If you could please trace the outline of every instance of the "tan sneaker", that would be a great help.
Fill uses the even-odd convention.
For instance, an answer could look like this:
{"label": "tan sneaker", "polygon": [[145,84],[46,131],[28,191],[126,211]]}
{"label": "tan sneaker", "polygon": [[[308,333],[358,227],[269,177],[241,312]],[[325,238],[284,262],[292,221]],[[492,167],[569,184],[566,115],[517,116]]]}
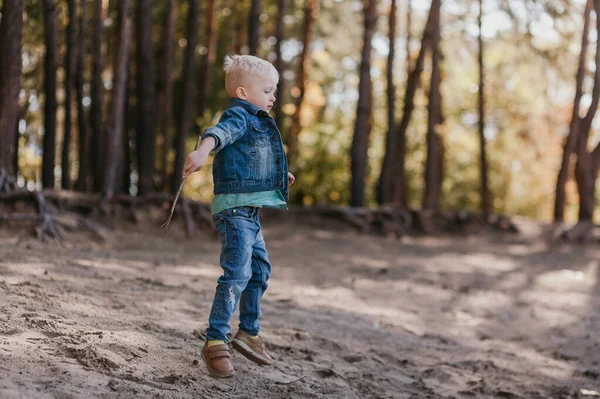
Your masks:
{"label": "tan sneaker", "polygon": [[274,361],[266,351],[264,342],[260,336],[254,339],[247,334],[240,330],[239,330],[231,342],[234,348],[251,361],[261,365],[271,365]]}
{"label": "tan sneaker", "polygon": [[219,344],[208,347],[206,342],[201,351],[201,355],[206,365],[207,369],[212,376],[218,378],[227,378],[232,377],[235,373],[230,358],[230,350],[227,344]]}

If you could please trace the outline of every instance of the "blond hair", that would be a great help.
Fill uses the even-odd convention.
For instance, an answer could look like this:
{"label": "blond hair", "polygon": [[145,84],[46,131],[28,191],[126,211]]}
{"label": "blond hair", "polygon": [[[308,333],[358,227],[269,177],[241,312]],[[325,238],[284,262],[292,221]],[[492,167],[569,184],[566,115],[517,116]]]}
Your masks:
{"label": "blond hair", "polygon": [[248,55],[227,55],[224,60],[223,68],[226,74],[225,82],[227,92],[231,97],[235,97],[235,92],[238,87],[247,85],[246,77],[254,75],[257,76],[265,76],[272,77],[274,81],[278,82],[279,78],[279,75],[275,67],[269,62],[254,56]]}

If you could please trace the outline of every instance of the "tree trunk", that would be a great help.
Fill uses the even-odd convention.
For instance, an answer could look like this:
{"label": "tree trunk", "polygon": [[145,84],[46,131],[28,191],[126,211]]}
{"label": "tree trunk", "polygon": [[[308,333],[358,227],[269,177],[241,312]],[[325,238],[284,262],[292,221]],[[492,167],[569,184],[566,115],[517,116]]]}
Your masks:
{"label": "tree trunk", "polygon": [[231,25],[231,48],[230,52],[233,54],[242,54],[242,47],[246,44],[248,32],[246,14],[244,11],[245,2],[236,1],[232,1],[231,10],[232,8],[232,13],[230,17]]}
{"label": "tree trunk", "polygon": [[595,206],[595,186],[598,173],[598,167],[594,168],[591,154],[585,150],[585,154],[583,151],[578,152],[575,174],[578,187],[579,201],[579,222],[592,222]]}
{"label": "tree trunk", "polygon": [[163,139],[162,142],[162,157],[161,161],[162,171],[162,190],[167,190],[168,172],[168,154],[172,142],[170,133],[173,120],[173,78],[174,32],[177,19],[177,12],[178,0],[169,0],[167,6],[165,16],[165,25],[162,37],[162,54],[160,68],[158,90],[158,126]]}
{"label": "tree trunk", "polygon": [[5,169],[10,176],[14,176],[17,171],[14,162],[17,144],[14,131],[18,129],[17,122],[19,114],[18,104],[19,92],[21,88],[21,75],[22,65],[21,52],[23,17],[23,0],[4,0],[2,6],[2,18],[0,22],[0,66],[0,143],[0,170]]}
{"label": "tree trunk", "polygon": [[216,62],[217,32],[215,28],[216,20],[216,0],[209,0],[207,5],[206,26],[206,33],[207,53],[202,62],[200,78],[200,87],[198,99],[198,115],[202,117],[210,100],[212,85],[212,73]]}
{"label": "tree trunk", "polygon": [[66,190],[70,189],[70,170],[69,157],[71,136],[72,124],[72,102],[73,80],[73,67],[74,59],[73,55],[76,43],[76,32],[75,28],[76,14],[76,0],[67,0],[68,9],[67,42],[67,50],[64,63],[65,73],[65,101],[64,108],[65,116],[61,165],[62,172],[61,187]]}
{"label": "tree trunk", "polygon": [[[13,173],[13,176],[17,174],[19,167],[18,163],[19,157],[19,141],[20,135],[19,126],[19,122],[21,118],[21,113],[18,110],[16,120],[14,126],[14,136],[13,142],[14,150],[12,163],[13,167],[10,169],[15,172],[10,172],[7,170],[8,174]],[[0,171],[3,169],[0,163]],[[0,134],[0,140],[2,140],[2,136]],[[1,88],[1,82],[0,85]]]}
{"label": "tree trunk", "polygon": [[[435,129],[437,142],[438,164],[437,179],[435,187],[437,194],[437,199],[438,205],[440,200],[442,192],[442,188],[445,175],[445,164],[446,166],[445,158],[446,150],[444,137],[438,129]],[[442,101],[441,86],[443,73],[441,67],[444,61],[444,57],[439,44],[439,39],[438,41],[438,51],[439,55],[438,68],[439,72],[437,76],[438,81],[437,84],[437,108],[436,110],[437,122],[436,126],[441,127],[444,125],[445,119],[442,109]]]}
{"label": "tree trunk", "polygon": [[183,68],[183,84],[184,90],[182,102],[182,110],[179,117],[178,129],[176,143],[176,153],[175,168],[171,183],[171,192],[175,194],[181,181],[186,153],[185,145],[185,141],[190,129],[191,123],[194,116],[194,104],[196,83],[195,80],[196,75],[195,71],[196,59],[195,50],[198,39],[198,32],[199,0],[189,0],[190,5],[187,26],[187,44]]}
{"label": "tree trunk", "polygon": [[[594,82],[592,92],[592,98],[590,106],[586,115],[581,122],[577,145],[577,160],[575,170],[576,181],[578,186],[579,200],[579,222],[589,222],[593,220],[595,204],[595,185],[600,164],[600,143],[591,154],[587,149],[592,123],[597,110],[600,98],[600,40],[596,40],[596,46],[595,63]],[[594,6],[596,17],[596,30],[600,33],[600,0],[594,0]]]}
{"label": "tree trunk", "polygon": [[388,129],[386,139],[385,154],[379,180],[377,198],[379,204],[389,203],[392,198],[392,193],[393,181],[395,177],[392,173],[392,149],[397,147],[397,137],[394,135],[398,132],[394,129],[395,117],[395,86],[393,80],[394,75],[393,72],[395,52],[396,26],[396,15],[397,7],[396,0],[392,0],[388,19],[389,27],[388,32],[389,48],[389,52],[387,60],[387,83]]}
{"label": "tree trunk", "polygon": [[57,60],[58,49],[57,48],[57,5],[56,0],[43,0],[44,20],[44,34],[46,53],[45,52],[44,75],[44,90],[45,94],[44,113],[44,127],[43,148],[42,171],[42,184],[44,188],[54,188],[54,173],[56,150],[56,125],[57,103],[56,93],[57,79],[56,72],[58,67]]}
{"label": "tree trunk", "polygon": [[555,194],[554,219],[555,222],[560,222],[564,220],[564,212],[566,201],[565,185],[569,178],[570,172],[571,155],[578,149],[576,147],[581,126],[581,119],[579,115],[581,99],[583,94],[583,82],[585,75],[585,65],[587,58],[588,43],[590,24],[590,17],[592,6],[592,0],[587,1],[584,13],[584,20],[582,42],[576,77],[576,88],[570,125],[569,132],[564,144],[561,165],[557,179]]}
{"label": "tree trunk", "polygon": [[122,167],[123,161],[124,109],[126,103],[125,99],[125,95],[128,71],[129,51],[132,29],[130,0],[120,0],[118,4],[118,36],[116,54],[114,61],[114,77],[110,119],[107,125],[107,135],[109,142],[107,160],[107,170],[104,189],[108,196],[115,195],[119,186],[119,171]]}
{"label": "tree trunk", "polygon": [[314,19],[314,14],[317,0],[306,0],[303,40],[303,47],[299,64],[298,79],[297,85],[299,94],[295,102],[295,111],[292,117],[292,121],[288,139],[288,163],[291,169],[295,169],[295,157],[297,149],[297,145],[300,128],[301,111],[305,92],[307,71],[309,64],[309,56],[311,37],[312,26]]}
{"label": "tree trunk", "polygon": [[364,12],[364,29],[363,44],[359,74],[359,95],[357,107],[357,114],[351,151],[351,206],[356,207],[362,207],[365,203],[365,179],[368,163],[368,157],[369,137],[371,128],[372,106],[372,83],[370,73],[371,64],[370,63],[372,44],[371,43],[377,20],[377,15],[376,11],[377,5],[377,0],[367,0],[363,2]]}
{"label": "tree trunk", "polygon": [[[131,141],[135,142],[136,136],[131,132],[135,132],[135,127],[137,122],[136,103],[132,99],[132,95],[135,91],[137,85],[131,80],[135,79],[135,63],[131,62],[129,67],[128,80],[126,84],[124,112],[123,118],[124,122],[123,143],[122,141],[123,151],[123,165],[120,171],[120,188],[119,193],[130,194],[132,168],[135,149],[136,145],[132,148]],[[130,58],[135,58],[135,54],[130,54]]]}
{"label": "tree trunk", "polygon": [[423,201],[423,209],[434,211],[436,214],[439,210],[439,204],[441,181],[441,166],[443,150],[441,141],[439,136],[438,127],[441,123],[440,66],[440,14],[439,9],[440,3],[437,3],[438,8],[435,13],[436,17],[434,23],[434,33],[432,45],[432,67],[428,109],[427,150],[427,155],[425,171],[425,191]]}
{"label": "tree trunk", "polygon": [[394,135],[397,141],[397,146],[392,148],[386,148],[386,152],[391,151],[391,155],[387,155],[392,161],[392,171],[391,175],[394,176],[390,189],[391,195],[389,202],[400,204],[407,207],[407,185],[405,173],[406,132],[410,122],[414,108],[414,98],[420,83],[420,76],[423,69],[424,60],[427,49],[431,46],[434,32],[434,22],[436,18],[436,13],[439,12],[440,0],[432,0],[430,10],[421,42],[421,47],[413,68],[411,70],[407,81],[404,99],[403,113],[400,122],[395,124],[397,131]]}
{"label": "tree trunk", "polygon": [[478,21],[479,33],[478,38],[479,50],[478,54],[479,74],[478,106],[479,108],[479,126],[480,152],[480,170],[481,210],[485,220],[488,220],[491,210],[490,196],[488,182],[488,170],[485,135],[485,95],[484,91],[485,87],[484,64],[484,45],[482,35],[483,0],[479,0],[479,10]]}
{"label": "tree trunk", "polygon": [[156,143],[155,116],[155,101],[156,97],[155,88],[154,58],[152,36],[152,29],[151,0],[138,0],[137,17],[137,40],[136,44],[137,56],[137,108],[138,114],[137,135],[138,162],[139,168],[138,195],[144,195],[154,191],[154,175]]}
{"label": "tree trunk", "polygon": [[86,10],[86,6],[87,0],[82,0],[80,13],[79,28],[80,44],[77,55],[76,91],[77,99],[79,139],[79,174],[76,186],[78,191],[88,191],[89,187],[90,163],[89,159],[90,141],[87,117],[83,103],[84,97],[84,89],[85,51],[86,23],[87,19]]}
{"label": "tree trunk", "polygon": [[406,62],[407,76],[410,76],[411,70],[411,48],[410,44],[412,40],[412,0],[407,0],[406,28]]}
{"label": "tree trunk", "polygon": [[[91,85],[91,108],[90,112],[91,130],[91,161],[93,181],[93,192],[102,192],[104,181],[104,174],[103,157],[105,145],[103,134],[103,126],[102,122],[103,110],[103,99],[104,87],[102,79],[103,64],[104,62],[102,49],[103,43],[103,23],[106,11],[103,7],[102,0],[93,0],[94,11],[93,22],[92,51],[92,61],[93,67]],[[83,36],[79,39],[83,42]]]}
{"label": "tree trunk", "polygon": [[282,112],[283,100],[283,95],[285,84],[283,77],[284,63],[282,57],[282,43],[284,39],[284,19],[286,12],[288,0],[278,0],[277,5],[276,38],[275,52],[276,56],[275,67],[279,73],[280,77],[277,88],[277,96],[279,100],[275,102],[275,122],[281,131],[283,128],[283,118],[284,116]]}
{"label": "tree trunk", "polygon": [[[137,106],[138,108],[137,97],[135,96],[137,85],[137,74],[140,66],[134,62],[129,62],[128,76],[126,84],[124,114],[123,118],[124,122],[123,147],[123,166],[121,172],[121,193],[130,194],[130,189],[132,185],[131,177],[134,165],[140,165],[136,156],[138,152],[136,137],[136,127],[138,122],[137,117]],[[133,40],[129,49],[130,59],[135,59],[136,55],[136,47]],[[136,189],[140,186],[136,184]]]}
{"label": "tree trunk", "polygon": [[261,0],[251,0],[250,12],[249,13],[248,31],[248,35],[249,55],[257,55],[259,38],[260,17],[261,11]]}

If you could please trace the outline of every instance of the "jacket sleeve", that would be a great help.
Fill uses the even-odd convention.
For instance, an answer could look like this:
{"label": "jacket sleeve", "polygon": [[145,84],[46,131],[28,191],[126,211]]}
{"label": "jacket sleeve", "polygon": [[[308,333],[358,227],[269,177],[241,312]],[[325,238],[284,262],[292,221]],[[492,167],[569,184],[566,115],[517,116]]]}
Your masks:
{"label": "jacket sleeve", "polygon": [[236,141],[246,133],[248,129],[248,115],[246,110],[241,107],[233,107],[227,109],[222,115],[217,125],[207,128],[202,135],[202,139],[211,136],[215,138],[216,143],[213,150],[215,153],[220,151],[224,147]]}

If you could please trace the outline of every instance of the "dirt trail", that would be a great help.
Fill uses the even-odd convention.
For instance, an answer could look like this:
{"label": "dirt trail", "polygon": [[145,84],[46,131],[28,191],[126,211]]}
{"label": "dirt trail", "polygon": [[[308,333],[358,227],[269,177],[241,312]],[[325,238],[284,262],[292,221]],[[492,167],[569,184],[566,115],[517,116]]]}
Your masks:
{"label": "dirt trail", "polygon": [[263,335],[277,363],[271,367],[259,367],[234,352],[235,378],[223,381],[208,377],[199,352],[218,275],[219,243],[212,235],[197,233],[192,242],[184,239],[182,227],[175,224],[167,237],[153,223],[137,228],[125,224],[102,245],[72,233],[65,248],[55,244],[40,244],[23,231],[0,230],[0,398],[518,398],[569,398],[600,397],[600,247],[551,244],[541,238],[538,226],[528,223],[525,235],[394,239],[359,235],[328,220],[299,220],[273,215],[262,222],[275,273],[263,302]]}

